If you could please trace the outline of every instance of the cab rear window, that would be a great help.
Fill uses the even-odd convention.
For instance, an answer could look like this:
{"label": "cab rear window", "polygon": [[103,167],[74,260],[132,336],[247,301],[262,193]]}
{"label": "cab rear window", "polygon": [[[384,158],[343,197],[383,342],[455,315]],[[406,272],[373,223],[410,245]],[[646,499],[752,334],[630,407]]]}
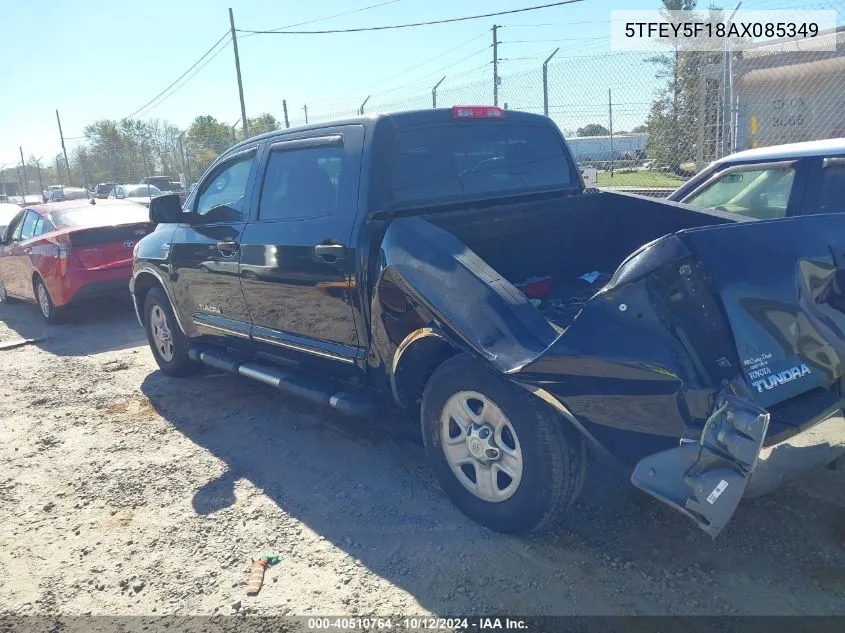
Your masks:
{"label": "cab rear window", "polygon": [[560,137],[549,127],[473,122],[464,124],[415,128],[399,133],[394,143],[391,206],[403,206],[414,203],[448,201],[553,189],[567,189],[579,183]]}

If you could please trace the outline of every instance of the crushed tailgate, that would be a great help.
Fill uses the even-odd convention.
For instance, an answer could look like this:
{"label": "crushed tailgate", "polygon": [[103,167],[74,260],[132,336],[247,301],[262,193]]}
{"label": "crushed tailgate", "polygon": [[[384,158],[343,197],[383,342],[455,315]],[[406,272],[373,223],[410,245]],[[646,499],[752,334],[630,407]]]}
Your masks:
{"label": "crushed tailgate", "polygon": [[732,332],[743,375],[758,406],[769,407],[816,388],[830,389],[842,377],[842,362],[845,357],[845,299],[842,284],[845,267],[845,215],[809,216],[769,221],[740,223],[682,231],[679,235],[705,267],[711,287],[719,296]]}

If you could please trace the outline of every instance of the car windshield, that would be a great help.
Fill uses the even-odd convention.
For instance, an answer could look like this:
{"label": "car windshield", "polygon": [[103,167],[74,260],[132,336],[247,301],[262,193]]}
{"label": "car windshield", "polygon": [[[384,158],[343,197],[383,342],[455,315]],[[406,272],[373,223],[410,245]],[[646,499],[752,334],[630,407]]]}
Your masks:
{"label": "car windshield", "polygon": [[170,191],[174,188],[174,184],[170,181],[165,179],[150,179],[149,183],[153,186],[157,187],[162,191]]}
{"label": "car windshield", "polygon": [[64,188],[60,188],[54,191],[52,195],[59,200],[64,200],[83,199],[87,198],[89,193],[86,189],[80,188],[72,188],[66,187]]}
{"label": "car windshield", "polygon": [[149,222],[149,212],[144,206],[132,204],[108,206],[100,204],[51,212],[48,217],[57,228],[67,228],[105,226],[146,222]]}
{"label": "car windshield", "polygon": [[127,185],[123,186],[126,197],[154,197],[162,195],[162,191],[157,187],[153,185],[141,184],[139,185]]}
{"label": "car windshield", "polygon": [[685,198],[684,202],[699,208],[711,208],[760,219],[784,217],[792,190],[795,172],[792,166],[756,167],[752,165],[746,168],[726,173],[699,191]]}
{"label": "car windshield", "polygon": [[394,147],[391,205],[395,206],[417,202],[446,201],[540,190],[568,188],[578,183],[562,142],[551,128],[526,125],[510,125],[473,122],[469,124],[420,127],[403,132],[397,136]]}

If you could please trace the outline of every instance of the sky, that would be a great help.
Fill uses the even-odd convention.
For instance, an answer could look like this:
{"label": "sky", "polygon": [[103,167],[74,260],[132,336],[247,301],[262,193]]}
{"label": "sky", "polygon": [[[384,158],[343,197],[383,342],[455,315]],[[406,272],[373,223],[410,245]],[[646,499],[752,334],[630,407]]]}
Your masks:
{"label": "sky", "polygon": [[[613,91],[615,129],[629,128],[642,123],[659,84],[642,56],[610,57],[610,9],[654,9],[657,0],[584,0],[580,3],[505,16],[409,29],[326,35],[237,35],[247,116],[270,112],[282,121],[282,99],[287,101],[291,125],[303,124],[305,104],[312,120],[353,113],[370,94],[367,112],[413,106],[430,107],[432,86],[444,75],[437,104],[492,103],[492,24],[499,24],[500,102],[515,108],[542,111],[541,63],[557,46],[561,49],[550,66],[550,113],[564,129],[593,121],[608,124],[608,88]],[[268,30],[315,19],[301,29],[349,28],[442,19],[542,4],[550,0],[336,0],[289,1],[185,0],[105,1],[33,0],[4,4],[0,56],[4,60],[0,104],[0,167],[20,162],[19,146],[25,155],[52,161],[61,150],[55,112],[58,108],[69,151],[82,141],[84,126],[99,119],[120,119],[133,114],[183,73],[229,30],[228,7],[232,6],[237,29]],[[167,97],[135,115],[140,119],[163,118],[185,130],[196,115],[210,114],[232,125],[241,118],[232,45],[221,44],[218,52],[197,66],[198,72]]]}

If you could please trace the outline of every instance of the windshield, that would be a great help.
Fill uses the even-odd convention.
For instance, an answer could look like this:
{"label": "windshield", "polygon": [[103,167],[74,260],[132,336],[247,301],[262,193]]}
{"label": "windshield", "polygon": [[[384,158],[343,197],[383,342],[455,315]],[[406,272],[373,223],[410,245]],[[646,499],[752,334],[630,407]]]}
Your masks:
{"label": "windshield", "polygon": [[[150,178],[148,182],[153,186],[157,187],[162,191],[170,191],[174,189],[174,184],[170,181],[164,178],[160,179],[154,179]],[[178,186],[178,183],[175,184]]]}
{"label": "windshield", "polygon": [[144,184],[140,185],[124,185],[125,197],[154,197],[162,195],[162,191],[154,185],[149,185]]}
{"label": "windshield", "polygon": [[98,205],[89,205],[85,207],[55,211],[49,214],[49,218],[57,228],[64,228],[110,226],[122,224],[149,222],[149,212],[144,206],[131,204],[118,206]]}
{"label": "windshield", "polygon": [[60,188],[53,191],[51,195],[51,198],[57,201],[80,199],[84,199],[88,197],[88,192],[86,189],[78,188]]}
{"label": "windshield", "polygon": [[760,167],[750,166],[745,169],[726,173],[704,188],[682,201],[698,208],[711,208],[760,219],[771,219],[785,216],[792,189],[795,172],[791,166]]}
{"label": "windshield", "polygon": [[392,206],[424,201],[445,201],[483,197],[489,195],[569,188],[577,181],[561,140],[551,127],[474,123],[464,125],[430,126],[404,131],[397,136],[394,147],[391,200]]}

